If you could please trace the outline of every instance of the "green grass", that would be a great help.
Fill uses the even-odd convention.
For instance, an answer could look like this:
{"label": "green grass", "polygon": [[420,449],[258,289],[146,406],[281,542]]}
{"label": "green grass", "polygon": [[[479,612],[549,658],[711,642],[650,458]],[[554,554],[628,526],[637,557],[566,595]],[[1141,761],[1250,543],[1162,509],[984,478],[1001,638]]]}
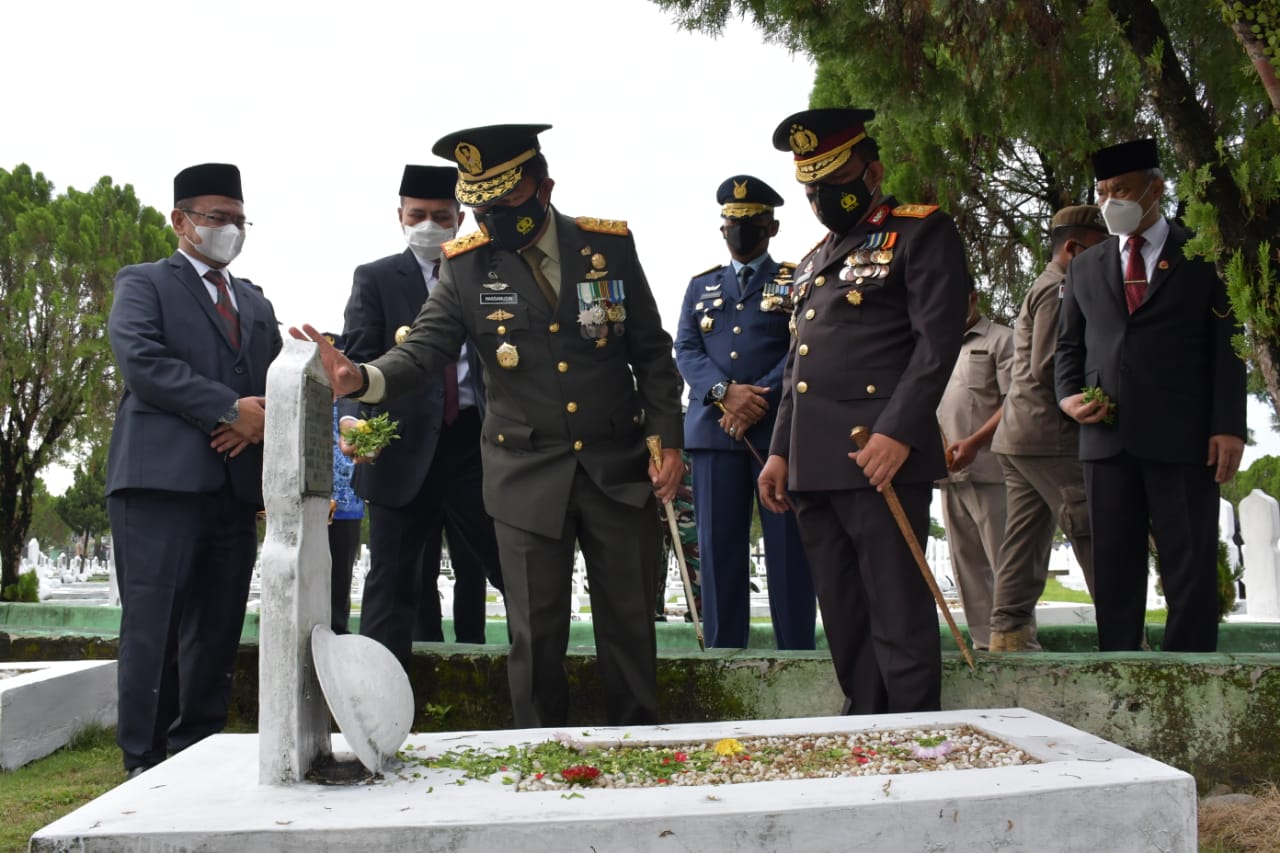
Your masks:
{"label": "green grass", "polygon": [[[1047,579],[1044,592],[1041,597],[1041,601],[1050,601],[1076,603],[1092,603],[1092,599],[1087,591],[1077,590],[1066,588],[1055,577],[1051,576]],[[1168,612],[1164,609],[1146,611],[1146,624],[1165,624]]]}
{"label": "green grass", "polygon": [[0,774],[0,853],[19,853],[27,850],[29,837],[36,831],[125,781],[125,776],[120,753],[111,730],[92,730],[80,735],[67,747],[49,756],[11,772]]}

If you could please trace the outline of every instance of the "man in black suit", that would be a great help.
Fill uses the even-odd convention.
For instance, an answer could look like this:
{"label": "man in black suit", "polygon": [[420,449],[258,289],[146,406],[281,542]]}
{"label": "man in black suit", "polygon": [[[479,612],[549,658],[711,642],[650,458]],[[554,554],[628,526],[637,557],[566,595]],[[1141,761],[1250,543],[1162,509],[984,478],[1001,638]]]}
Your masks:
{"label": "man in black suit", "polygon": [[[563,725],[568,719],[568,685],[563,663],[569,637],[571,583],[576,543],[585,559],[607,720],[616,726],[657,721],[656,648],[652,608],[658,548],[654,498],[671,500],[683,474],[681,414],[670,343],[625,222],[562,215],[549,204],[553,186],[537,137],[547,125],[501,125],[461,130],[437,141],[432,152],[458,162],[456,196],[474,209],[484,229],[447,243],[440,281],[402,343],[372,363],[353,365],[309,325],[290,334],[317,342],[335,392],[374,402],[415,392],[455,360],[464,341],[474,343],[486,369],[487,404],[482,437],[485,506],[493,516],[502,559],[511,644],[507,668],[516,727]],[[664,444],[661,469],[650,462],[645,436],[657,434]]]}
{"label": "man in black suit", "polygon": [[[1219,485],[1234,476],[1241,459],[1246,431],[1245,368],[1230,343],[1237,328],[1224,285],[1211,264],[1184,256],[1189,233],[1160,212],[1164,186],[1155,140],[1144,139],[1104,148],[1092,156],[1103,218],[1113,236],[1076,257],[1067,272],[1055,362],[1055,385],[1061,409],[1082,425],[1079,439],[1093,538],[1095,600],[1100,650],[1138,650],[1144,641],[1149,529],[1155,543],[1169,613],[1162,648],[1171,651],[1215,651],[1218,619],[1217,561]],[[1084,394],[1084,388],[1101,389],[1108,401]]]}
{"label": "man in black suit", "polygon": [[171,224],[180,237],[178,251],[167,259],[120,269],[109,321],[110,341],[125,389],[115,421],[109,450],[107,496],[122,604],[118,665],[119,704],[117,738],[131,776],[223,728],[257,543],[256,514],[262,507],[261,475],[266,373],[282,344],[273,308],[256,285],[231,275],[226,267],[239,253],[247,229],[239,169],[229,164],[205,164],[185,169],[175,177]]}
{"label": "man in black suit", "polygon": [[[492,521],[483,506],[480,430],[484,409],[482,367],[473,347],[464,345],[459,359],[440,377],[411,393],[366,409],[369,418],[385,412],[399,424],[399,439],[389,445],[374,464],[359,465],[352,481],[357,494],[369,501],[371,564],[362,596],[361,633],[385,644],[407,668],[412,640],[443,641],[438,583],[442,530],[447,537],[454,573],[454,630],[458,642],[485,643],[486,577],[501,591],[502,581]],[[454,237],[465,215],[453,195],[455,168],[407,165],[401,179],[399,216],[409,249],[357,268],[345,315],[346,353],[356,361],[372,361],[396,346],[438,282],[442,245]]]}
{"label": "man in black suit", "polygon": [[[772,511],[784,511],[786,490],[790,487],[838,679],[846,698],[844,713],[904,712],[939,709],[941,680],[940,640],[934,600],[879,490],[891,480],[919,542],[927,536],[933,482],[947,474],[935,413],[959,352],[968,308],[969,282],[961,240],[952,219],[933,205],[899,204],[881,191],[885,170],[863,125],[875,112],[855,109],[818,109],[791,115],[775,130],[774,147],[794,154],[797,175],[818,218],[829,232],[796,268],[792,342],[768,461],[759,478],[760,495]],[[850,430],[860,424],[872,432],[865,449],[851,451]]]}

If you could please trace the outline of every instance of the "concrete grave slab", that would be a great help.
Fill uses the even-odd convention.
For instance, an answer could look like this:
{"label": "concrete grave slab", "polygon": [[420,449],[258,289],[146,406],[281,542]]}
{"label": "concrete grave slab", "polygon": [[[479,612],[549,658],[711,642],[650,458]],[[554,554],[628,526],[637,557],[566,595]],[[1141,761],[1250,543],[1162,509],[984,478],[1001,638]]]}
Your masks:
{"label": "concrete grave slab", "polygon": [[[858,717],[838,717],[621,728],[560,729],[583,741],[669,742],[967,724],[1027,752],[1042,763],[995,769],[636,790],[585,789],[572,798],[557,792],[518,792],[496,781],[459,781],[458,772],[409,766],[377,783],[346,787],[257,785],[255,735],[214,736],[39,831],[32,839],[31,851],[221,850],[254,851],[551,851],[588,850],[929,851],[933,853],[988,853],[993,850],[1194,852],[1196,848],[1196,788],[1190,775],[1022,708]],[[494,748],[546,740],[556,729],[411,735],[407,748],[432,755],[466,746]],[[345,751],[346,743],[334,737],[334,753]]]}
{"label": "concrete grave slab", "polygon": [[0,769],[12,770],[45,756],[64,746],[76,735],[87,728],[115,726],[117,716],[116,663],[112,661],[73,661],[69,662],[11,662],[0,665],[0,721]]}

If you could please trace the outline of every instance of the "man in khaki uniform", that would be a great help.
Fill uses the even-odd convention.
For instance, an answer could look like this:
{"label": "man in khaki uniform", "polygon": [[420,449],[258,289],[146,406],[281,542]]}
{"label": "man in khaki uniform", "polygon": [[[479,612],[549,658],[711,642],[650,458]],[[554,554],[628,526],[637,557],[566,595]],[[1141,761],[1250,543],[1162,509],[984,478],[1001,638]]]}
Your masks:
{"label": "man in khaki uniform", "polygon": [[1009,389],[1014,347],[1012,330],[985,317],[978,311],[978,294],[971,284],[969,307],[961,350],[937,411],[939,424],[947,441],[948,476],[939,482],[943,499],[943,516],[952,565],[973,647],[982,651],[988,647],[994,571],[1005,529],[1005,484],[999,463],[987,447],[1000,420],[1003,400]]}
{"label": "man in khaki uniform", "polygon": [[[609,724],[647,724],[657,720],[655,634],[652,613],[658,550],[654,495],[669,502],[681,480],[682,419],[671,347],[625,222],[563,216],[549,204],[553,186],[537,137],[548,125],[502,125],[461,130],[436,141],[432,152],[459,163],[456,197],[474,210],[482,229],[445,244],[439,280],[403,342],[371,363],[354,366],[309,327],[291,334],[317,341],[335,392],[373,403],[423,387],[456,360],[464,340],[483,360],[487,402],[481,436],[485,508],[493,516],[503,574],[511,644],[507,670],[516,727],[555,726],[568,721],[568,687],[564,664],[569,635],[571,581],[576,542],[587,564],[598,659]],[[649,462],[646,435],[660,435],[664,446],[661,471]]]}
{"label": "man in khaki uniform", "polygon": [[1037,649],[1034,609],[1044,589],[1055,528],[1060,527],[1070,542],[1092,592],[1093,566],[1088,510],[1078,452],[1079,425],[1061,413],[1054,390],[1054,362],[1062,288],[1071,259],[1108,235],[1096,205],[1063,207],[1051,219],[1051,261],[1026,294],[1015,325],[1012,382],[991,447],[1003,469],[1007,496],[1007,516],[1001,553],[996,565],[990,636],[992,652]]}

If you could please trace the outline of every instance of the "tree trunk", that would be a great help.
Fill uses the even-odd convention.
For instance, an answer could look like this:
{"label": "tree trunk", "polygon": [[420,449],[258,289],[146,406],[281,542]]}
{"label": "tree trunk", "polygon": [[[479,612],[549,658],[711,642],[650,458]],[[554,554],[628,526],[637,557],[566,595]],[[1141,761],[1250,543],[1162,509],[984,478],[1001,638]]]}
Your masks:
{"label": "tree trunk", "polygon": [[1253,346],[1258,370],[1262,377],[1269,397],[1276,413],[1280,418],[1280,343],[1271,338],[1267,340],[1255,340]]}
{"label": "tree trunk", "polygon": [[1231,26],[1246,54],[1258,73],[1262,84],[1274,109],[1280,112],[1280,79],[1277,79],[1274,67],[1265,54],[1262,43],[1253,33],[1250,27],[1246,22],[1238,20]]}

